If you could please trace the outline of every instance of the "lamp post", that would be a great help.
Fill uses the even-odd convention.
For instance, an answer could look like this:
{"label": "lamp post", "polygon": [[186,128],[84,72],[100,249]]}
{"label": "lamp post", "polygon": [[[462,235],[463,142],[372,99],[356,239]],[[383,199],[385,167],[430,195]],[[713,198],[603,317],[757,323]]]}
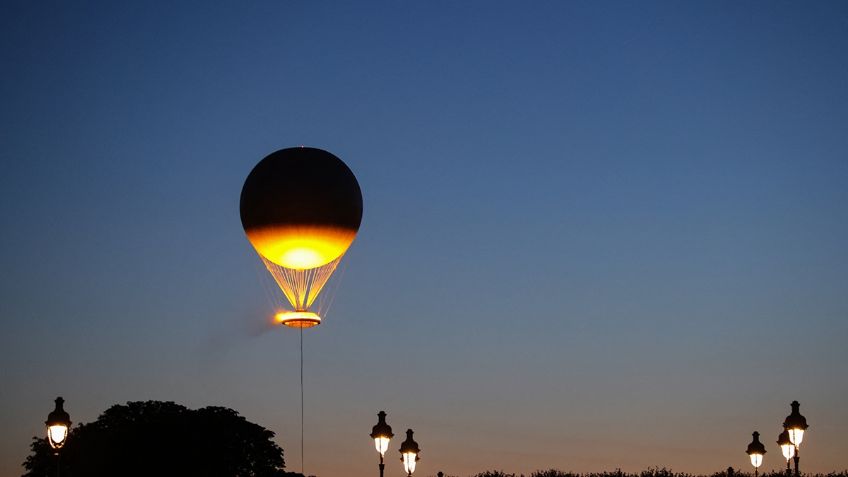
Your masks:
{"label": "lamp post", "polygon": [[781,449],[783,455],[786,460],[786,473],[787,477],[791,477],[791,471],[790,462],[795,454],[795,447],[792,443],[790,439],[788,430],[785,427],[783,431],[779,436],[777,442]]}
{"label": "lamp post", "polygon": [[71,422],[68,413],[63,409],[64,399],[58,396],[55,400],[55,409],[49,413],[45,423],[47,427],[47,437],[50,445],[54,450],[57,457],[57,477],[60,475],[60,463],[59,452],[67,440],[68,432]]}
{"label": "lamp post", "polygon": [[799,413],[800,404],[796,400],[791,403],[792,413],[785,418],[784,426],[788,433],[790,441],[794,446],[794,457],[795,473],[796,477],[800,477],[799,468],[799,448],[804,436],[805,430],[809,427],[804,416]]}
{"label": "lamp post", "polygon": [[759,440],[759,433],[755,431],[752,435],[754,440],[748,445],[746,452],[749,455],[751,462],[755,469],[755,477],[758,475],[758,469],[762,464],[763,456],[766,452],[764,445]]}
{"label": "lamp post", "polygon": [[407,477],[411,477],[416,467],[416,462],[421,459],[418,456],[420,449],[417,443],[413,438],[413,430],[409,428],[406,432],[407,436],[405,441],[401,444],[400,451],[402,455],[401,459],[404,465],[404,468],[407,473]]}
{"label": "lamp post", "polygon": [[380,477],[383,477],[384,471],[384,455],[388,447],[390,440],[394,435],[390,426],[385,422],[386,414],[383,410],[378,413],[378,422],[372,429],[370,437],[374,439],[376,449],[380,455],[380,461],[379,465]]}

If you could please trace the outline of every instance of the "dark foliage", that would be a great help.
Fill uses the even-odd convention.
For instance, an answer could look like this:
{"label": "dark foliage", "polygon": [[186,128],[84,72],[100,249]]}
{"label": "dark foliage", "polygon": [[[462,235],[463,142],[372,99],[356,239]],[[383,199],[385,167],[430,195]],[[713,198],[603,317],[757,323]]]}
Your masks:
{"label": "dark foliage", "polygon": [[536,471],[532,473],[530,477],[695,477],[690,474],[684,473],[676,473],[664,468],[653,468],[637,473],[625,473],[619,469],[612,471],[597,473],[589,473],[583,474],[571,472],[566,472],[555,469]]}
{"label": "dark foliage", "polygon": [[[543,470],[536,471],[530,474],[530,477],[753,477],[753,473],[739,471],[729,468],[723,471],[714,473],[709,476],[696,476],[692,474],[675,472],[665,468],[653,468],[637,473],[627,473],[620,470],[596,473],[580,473],[568,472],[555,469]],[[472,477],[525,477],[521,474],[508,473],[501,470],[491,470],[476,474]],[[826,474],[810,474],[802,473],[802,477],[848,477],[848,471],[834,472]],[[784,472],[760,472],[759,477],[787,477]]]}
{"label": "dark foliage", "polygon": [[100,415],[96,421],[72,428],[59,461],[43,437],[35,437],[31,445],[32,453],[23,464],[26,471],[23,477],[40,477],[56,474],[56,465],[60,461],[62,477],[150,476],[213,477],[294,477],[302,475],[284,472],[283,450],[272,440],[274,433],[241,417],[236,411],[221,407],[209,407],[193,410],[172,402],[146,401],[113,406]]}

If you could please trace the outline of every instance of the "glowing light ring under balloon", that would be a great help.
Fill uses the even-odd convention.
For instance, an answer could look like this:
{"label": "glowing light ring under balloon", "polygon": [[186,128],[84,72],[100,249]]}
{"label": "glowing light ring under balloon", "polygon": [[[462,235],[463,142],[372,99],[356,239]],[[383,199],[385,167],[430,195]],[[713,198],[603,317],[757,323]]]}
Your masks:
{"label": "glowing light ring under balloon", "polygon": [[317,313],[306,311],[286,311],[277,313],[275,316],[276,321],[286,326],[294,328],[310,328],[319,325],[321,322],[321,318]]}

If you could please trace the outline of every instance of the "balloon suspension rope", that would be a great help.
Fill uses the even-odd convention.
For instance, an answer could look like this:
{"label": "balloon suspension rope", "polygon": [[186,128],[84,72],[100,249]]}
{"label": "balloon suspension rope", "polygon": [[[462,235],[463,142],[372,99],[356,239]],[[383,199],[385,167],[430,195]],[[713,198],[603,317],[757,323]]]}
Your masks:
{"label": "balloon suspension rope", "polygon": [[303,327],[300,330],[300,474],[306,475],[303,471]]}

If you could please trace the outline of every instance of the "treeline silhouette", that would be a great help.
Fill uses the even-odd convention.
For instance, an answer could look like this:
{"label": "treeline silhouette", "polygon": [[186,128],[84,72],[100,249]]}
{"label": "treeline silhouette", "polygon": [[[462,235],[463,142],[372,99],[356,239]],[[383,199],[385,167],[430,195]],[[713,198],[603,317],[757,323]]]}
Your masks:
{"label": "treeline silhouette", "polygon": [[[700,475],[674,471],[664,468],[654,468],[635,473],[624,472],[620,470],[595,473],[579,473],[557,470],[559,469],[538,470],[528,474],[521,474],[511,473],[500,470],[489,470],[475,474],[470,477],[754,477],[753,472],[740,471],[730,468],[726,470],[706,475]],[[848,470],[838,471],[839,472],[821,473],[801,473],[802,477],[848,477]],[[767,471],[758,473],[760,477],[786,477],[785,471]],[[445,473],[442,477],[459,477]]]}
{"label": "treeline silhouette", "polygon": [[233,410],[225,407],[209,407],[193,410],[173,402],[145,401],[111,406],[93,422],[72,427],[65,445],[57,458],[43,436],[33,437],[30,453],[23,465],[26,471],[23,477],[40,477],[57,475],[57,466],[61,467],[61,477],[113,477],[119,475],[125,477],[175,476],[184,477],[304,477],[300,474],[286,472],[282,449],[273,441],[274,433],[256,424],[250,422]]}
{"label": "treeline silhouette", "polygon": [[[173,402],[145,401],[112,406],[101,414],[96,421],[72,427],[59,460],[43,436],[33,436],[30,453],[23,465],[26,471],[22,477],[40,477],[56,475],[57,465],[61,466],[61,477],[143,477],[155,476],[204,477],[305,477],[301,474],[286,471],[283,450],[273,441],[274,433],[245,419],[232,409],[221,407],[209,407],[193,410]],[[664,468],[652,468],[635,474],[619,470],[597,473],[578,473],[553,469],[535,471],[529,474],[510,473],[500,470],[488,470],[469,477],[753,477],[753,473],[731,469],[706,475],[677,472]],[[802,477],[848,477],[848,470],[827,473],[802,473]],[[759,472],[759,477],[787,477],[784,471]],[[459,477],[446,473],[441,477]]]}

